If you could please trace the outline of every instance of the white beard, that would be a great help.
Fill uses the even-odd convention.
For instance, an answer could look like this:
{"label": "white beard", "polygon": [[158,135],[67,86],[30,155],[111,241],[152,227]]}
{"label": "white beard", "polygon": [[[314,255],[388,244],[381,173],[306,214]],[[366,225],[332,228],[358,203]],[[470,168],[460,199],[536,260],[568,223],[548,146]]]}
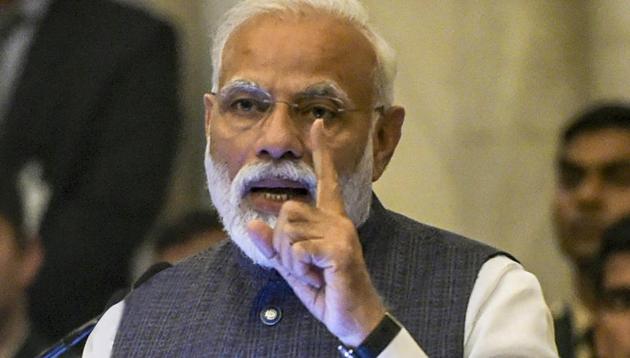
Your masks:
{"label": "white beard", "polygon": [[[247,225],[251,220],[260,219],[274,229],[277,220],[277,216],[258,212],[250,207],[247,202],[242,200],[249,187],[250,183],[266,178],[285,179],[300,182],[307,188],[312,198],[316,198],[316,186],[317,180],[313,169],[301,161],[294,161],[288,160],[259,162],[243,166],[239,171],[232,182],[230,182],[227,165],[215,162],[210,153],[210,142],[206,148],[205,161],[208,189],[213,203],[231,240],[256,264],[267,267],[272,266],[266,257],[262,255],[252,241],[247,231]],[[370,135],[363,155],[354,172],[347,175],[340,175],[341,189],[347,215],[357,228],[369,217],[371,198],[371,188],[373,167],[372,140]]]}

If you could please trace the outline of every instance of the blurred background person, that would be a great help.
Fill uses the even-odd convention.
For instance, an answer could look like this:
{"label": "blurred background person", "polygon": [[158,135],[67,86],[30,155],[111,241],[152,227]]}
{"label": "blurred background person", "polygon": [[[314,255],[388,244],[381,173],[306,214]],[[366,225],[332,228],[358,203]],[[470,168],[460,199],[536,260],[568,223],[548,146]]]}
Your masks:
{"label": "blurred background person", "polygon": [[227,238],[217,214],[214,210],[196,210],[183,215],[172,222],[162,227],[156,238],[154,245],[154,262],[160,262],[164,261],[174,264],[184,259],[207,249],[212,249]]}
{"label": "blurred background person", "polygon": [[32,358],[45,348],[49,342],[31,327],[27,310],[27,301],[26,290],[33,281],[42,261],[42,252],[39,242],[34,238],[28,237],[24,229],[24,222],[20,197],[14,187],[8,187],[0,193],[0,358]]}
{"label": "blurred background person", "polygon": [[130,255],[151,226],[162,205],[177,144],[179,125],[177,78],[177,53],[174,34],[169,25],[139,10],[109,0],[2,0],[0,4],[0,188],[18,178],[23,169],[34,163],[38,165],[49,196],[39,230],[47,259],[30,291],[33,324],[51,338],[56,338],[100,312],[108,298],[116,288],[127,285]]}
{"label": "blurred background person", "polygon": [[595,329],[595,342],[597,349],[597,358],[630,358],[630,216],[625,217],[605,231],[602,241],[602,245],[598,259],[598,273],[596,281],[598,304],[598,317]]}
{"label": "blurred background person", "polygon": [[602,235],[606,227],[630,213],[630,107],[622,104],[605,104],[591,108],[580,114],[569,124],[563,132],[556,165],[557,171],[557,185],[554,203],[554,219],[557,239],[562,250],[573,265],[574,298],[555,313],[556,339],[560,357],[589,357],[593,355],[592,342],[588,333],[592,329],[596,304],[595,265]]}

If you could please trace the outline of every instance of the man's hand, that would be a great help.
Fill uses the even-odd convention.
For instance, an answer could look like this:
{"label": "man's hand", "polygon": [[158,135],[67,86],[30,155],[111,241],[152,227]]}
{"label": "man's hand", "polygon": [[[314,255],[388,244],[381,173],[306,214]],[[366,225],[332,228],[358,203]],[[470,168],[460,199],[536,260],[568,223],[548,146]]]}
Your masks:
{"label": "man's hand", "polygon": [[358,346],[384,317],[385,309],[370,279],[363,256],[357,232],[352,222],[346,215],[337,173],[327,144],[325,131],[322,120],[316,120],[312,126],[310,135],[313,140],[313,158],[315,170],[318,179],[316,205],[313,207],[305,203],[290,201],[284,203],[280,211],[276,227],[272,230],[268,225],[256,219],[247,225],[250,236],[260,251],[273,262],[274,267],[288,283],[307,309],[344,343],[351,346]]}

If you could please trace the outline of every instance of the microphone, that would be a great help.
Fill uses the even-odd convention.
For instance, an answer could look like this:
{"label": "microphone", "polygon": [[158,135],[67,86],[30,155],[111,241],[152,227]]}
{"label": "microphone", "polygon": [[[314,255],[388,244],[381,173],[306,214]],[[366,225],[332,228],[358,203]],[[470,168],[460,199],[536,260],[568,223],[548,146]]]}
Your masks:
{"label": "microphone", "polygon": [[70,332],[55,344],[38,355],[36,358],[57,358],[82,342],[87,339],[100,319],[110,307],[125,299],[129,293],[143,284],[156,274],[172,266],[169,262],[159,262],[150,267],[133,283],[131,289],[120,289],[113,294],[108,301],[102,313]]}

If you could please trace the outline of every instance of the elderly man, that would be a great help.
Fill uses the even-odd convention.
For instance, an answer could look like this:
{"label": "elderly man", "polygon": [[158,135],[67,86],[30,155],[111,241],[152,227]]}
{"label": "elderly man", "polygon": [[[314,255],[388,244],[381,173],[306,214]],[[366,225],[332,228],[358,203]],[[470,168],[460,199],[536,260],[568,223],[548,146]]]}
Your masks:
{"label": "elderly man", "polygon": [[590,108],[577,116],[563,132],[557,163],[557,185],[554,203],[554,218],[557,239],[563,252],[574,266],[575,298],[569,303],[554,311],[557,345],[561,357],[565,358],[593,356],[592,342],[590,333],[593,325],[593,316],[596,306],[596,293],[593,279],[597,254],[604,229],[630,213],[630,106],[619,104],[609,103]]}
{"label": "elderly man", "polygon": [[301,357],[360,356],[498,356],[517,355],[537,357],[555,356],[550,317],[537,280],[512,259],[492,248],[419,223],[385,209],[371,191],[371,183],[382,175],[400,138],[404,109],[393,104],[394,55],[386,43],[368,26],[365,13],[358,1],[297,0],[242,1],[225,16],[214,40],[214,92],[205,96],[207,148],[206,167],[211,197],[220,214],[231,240],[211,251],[196,256],[154,277],[109,311],[96,328],[86,346],[85,356],[107,355],[160,357],[167,356],[216,357],[220,356]]}

